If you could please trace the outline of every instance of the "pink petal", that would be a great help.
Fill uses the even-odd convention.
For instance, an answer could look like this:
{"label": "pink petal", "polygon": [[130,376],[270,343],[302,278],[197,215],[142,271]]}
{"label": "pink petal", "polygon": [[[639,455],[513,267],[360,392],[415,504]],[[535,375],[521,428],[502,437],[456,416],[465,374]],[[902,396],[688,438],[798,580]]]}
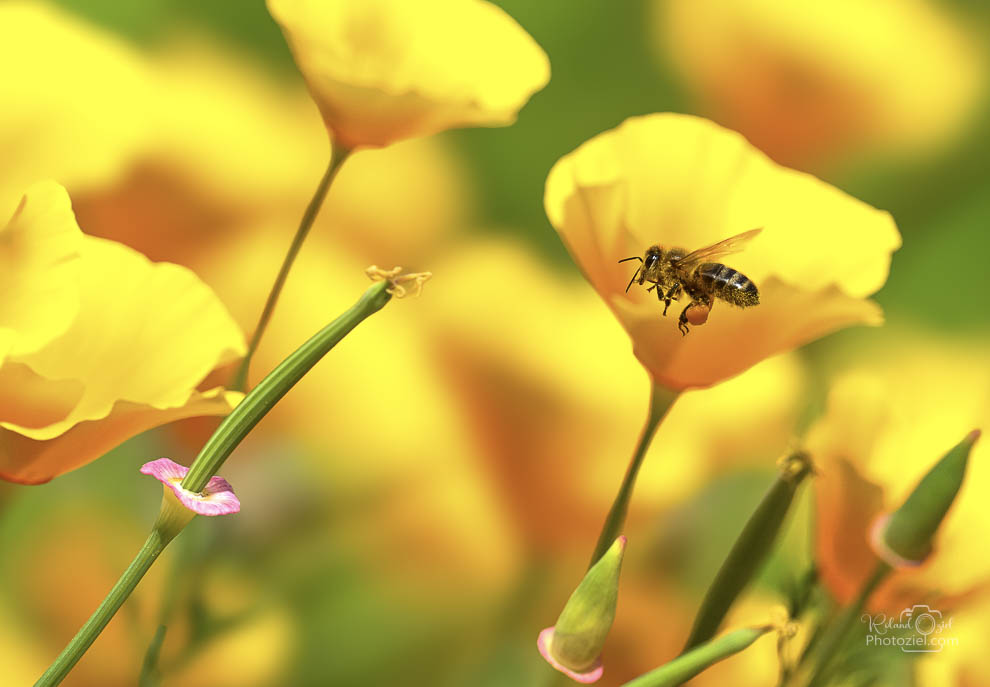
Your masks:
{"label": "pink petal", "polygon": [[553,636],[554,627],[552,626],[541,631],[537,642],[540,653],[548,663],[557,670],[565,674],[573,680],[583,683],[591,683],[595,682],[601,678],[603,674],[603,666],[600,656],[587,672],[581,673],[576,672],[559,663],[550,653],[550,646]]}
{"label": "pink petal", "polygon": [[240,503],[229,483],[223,477],[215,476],[210,480],[202,493],[196,493],[182,488],[180,482],[188,472],[187,468],[167,458],[162,458],[143,465],[140,470],[143,474],[152,475],[173,491],[180,502],[191,511],[204,516],[215,516],[236,513],[240,511]]}
{"label": "pink petal", "polygon": [[160,481],[165,482],[171,479],[183,479],[188,472],[188,468],[164,457],[144,464],[140,469],[141,473],[153,476]]}

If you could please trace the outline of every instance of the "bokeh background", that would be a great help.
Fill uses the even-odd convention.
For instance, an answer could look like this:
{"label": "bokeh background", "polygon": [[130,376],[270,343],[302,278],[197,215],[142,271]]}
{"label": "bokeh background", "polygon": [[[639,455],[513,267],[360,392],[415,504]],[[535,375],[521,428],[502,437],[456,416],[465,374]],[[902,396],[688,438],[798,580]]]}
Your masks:
{"label": "bokeh background", "polygon": [[[686,393],[656,437],[634,500],[618,618],[607,648],[604,685],[616,685],[677,655],[700,597],[733,539],[774,475],[775,461],[823,416],[831,388],[876,373],[881,380],[926,380],[885,402],[927,398],[919,430],[932,446],[948,447],[961,438],[953,423],[988,420],[990,200],[989,8],[978,0],[829,3],[812,11],[769,0],[577,2],[500,0],[502,6],[547,50],[554,75],[509,128],[458,131],[358,154],[346,164],[308,241],[254,365],[255,380],[351,302],[364,287],[363,267],[373,263],[434,271],[423,298],[393,303],[346,339],[260,426],[223,469],[245,506],[238,517],[195,522],[175,542],[65,685],[134,685],[159,622],[169,625],[159,663],[163,685],[545,685],[554,678],[535,650],[536,633],[551,624],[580,576],[644,419],[649,385],[622,330],[580,276],[542,211],[543,180],[557,158],[629,116],[658,111],[694,112],[740,131],[777,160],[814,174],[894,216],[905,240],[878,300],[887,314],[885,328],[847,330],[768,361],[713,389]],[[261,2],[62,0],[19,4],[36,14],[0,44],[0,215],[7,216],[28,183],[51,176],[68,186],[82,231],[128,243],[150,257],[191,266],[214,289],[248,332],[329,152],[325,132],[280,33]],[[136,473],[142,462],[164,455],[188,464],[216,422],[199,419],[148,432],[86,467],[34,488],[0,483],[0,663],[4,684],[30,684],[88,616],[139,546],[158,508],[160,486]],[[806,489],[778,552],[729,623],[762,621],[804,574],[815,554],[812,489]],[[960,617],[960,647],[917,664],[885,654],[887,685],[906,685],[911,671],[930,678],[921,684],[985,684],[988,668],[978,655],[979,632]],[[699,680],[698,684],[775,685],[775,649],[769,639]],[[939,455],[920,451],[888,468],[895,495]],[[980,552],[958,563],[990,571]],[[990,517],[974,505],[974,529]],[[884,469],[862,469],[882,485]]]}

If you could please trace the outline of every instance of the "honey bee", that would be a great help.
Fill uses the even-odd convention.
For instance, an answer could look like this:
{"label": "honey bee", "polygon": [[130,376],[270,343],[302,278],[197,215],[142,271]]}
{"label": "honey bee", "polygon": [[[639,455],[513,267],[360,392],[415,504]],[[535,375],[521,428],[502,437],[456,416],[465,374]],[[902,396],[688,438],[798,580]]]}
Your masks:
{"label": "honey bee", "polygon": [[634,256],[618,261],[640,260],[640,264],[626,288],[627,292],[634,282],[643,285],[646,281],[652,284],[646,291],[655,290],[659,300],[665,304],[664,317],[672,301],[677,301],[683,291],[692,299],[679,314],[678,328],[685,336],[689,330],[688,324],[700,325],[705,323],[716,298],[740,307],[759,305],[759,293],[755,284],[746,275],[713,259],[740,251],[743,245],[762,231],[758,228],[728,238],[706,247],[690,252],[680,248],[664,248],[659,245],[650,246],[642,257]]}

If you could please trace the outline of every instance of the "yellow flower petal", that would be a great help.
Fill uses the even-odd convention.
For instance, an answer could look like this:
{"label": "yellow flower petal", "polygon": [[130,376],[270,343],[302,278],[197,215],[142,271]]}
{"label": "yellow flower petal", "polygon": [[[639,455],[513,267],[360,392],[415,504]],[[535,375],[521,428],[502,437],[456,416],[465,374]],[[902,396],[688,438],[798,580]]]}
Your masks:
{"label": "yellow flower petal", "polygon": [[64,189],[52,182],[42,182],[27,191],[9,223],[0,232],[0,358],[0,365],[7,354],[18,355],[35,351],[67,329],[79,309],[79,257],[82,235],[75,221],[68,196]]}
{"label": "yellow flower petal", "polygon": [[[891,217],[812,177],[777,165],[735,133],[698,118],[683,115],[659,114],[631,119],[617,129],[599,135],[559,161],[548,176],[545,201],[547,214],[584,273],[633,338],[636,354],[658,382],[673,388],[708,386],[737,373],[764,358],[850,324],[879,324],[879,309],[861,299],[879,289],[886,279],[891,253],[901,242]],[[622,258],[641,255],[652,244],[695,250],[755,227],[763,231],[740,252],[723,261],[748,276],[760,288],[761,304],[741,311],[717,301],[706,326],[695,326],[685,338],[677,330],[676,316],[689,301],[685,295],[666,319],[656,297],[637,284],[625,291],[637,263],[617,263]]]}
{"label": "yellow flower petal", "polygon": [[[55,436],[51,431],[30,432],[25,429],[10,430],[7,423],[0,423],[0,479],[27,484],[39,484],[82,466],[101,456],[125,440],[149,429],[190,417],[227,415],[243,395],[217,388],[205,392],[189,391],[184,399],[174,401],[174,406],[118,401],[101,417],[95,420],[63,422],[52,426],[65,429]],[[27,435],[53,438],[35,440]]]}
{"label": "yellow flower petal", "polygon": [[[34,288],[21,287],[31,306],[0,308],[24,331],[50,332],[57,320],[63,331],[37,346],[9,355],[0,370],[4,387],[0,397],[0,472],[6,479],[37,483],[89,462],[136,433],[171,420],[202,414],[224,414],[235,399],[223,397],[218,390],[205,397],[194,391],[212,369],[240,357],[246,348],[240,330],[211,290],[186,268],[166,263],[153,264],[137,252],[116,242],[81,235],[69,208],[65,190],[52,183],[33,188],[7,236],[12,263],[23,275],[18,281]],[[76,247],[66,255],[64,244]]]}
{"label": "yellow flower petal", "polygon": [[549,63],[543,51],[503,10],[484,0],[432,0],[414,3],[403,0],[268,0],[269,10],[280,24],[334,140],[348,147],[385,145],[402,138],[426,135],[454,127],[510,124],[531,94],[543,87],[549,79]]}
{"label": "yellow flower petal", "polygon": [[241,332],[212,291],[187,269],[170,263],[153,263],[123,244],[85,236],[82,248],[81,312],[67,332],[36,353],[17,358],[40,375],[52,380],[77,379],[85,385],[85,394],[68,419],[29,434],[36,439],[48,439],[63,432],[74,423],[106,416],[116,401],[124,400],[167,409],[185,404],[191,390],[213,369],[239,357],[245,351]]}
{"label": "yellow flower petal", "polygon": [[152,130],[149,93],[150,80],[138,53],[121,39],[47,3],[14,1],[0,3],[0,63],[5,64],[0,90],[0,209],[15,205],[23,190],[40,179],[56,178],[75,192],[117,180]]}
{"label": "yellow flower petal", "polygon": [[787,164],[816,165],[862,150],[921,151],[946,141],[966,123],[986,86],[986,60],[973,35],[938,4],[924,0],[839,0],[811,5],[783,0],[656,0],[658,42],[702,100],[707,111],[718,120],[742,132],[760,148]]}

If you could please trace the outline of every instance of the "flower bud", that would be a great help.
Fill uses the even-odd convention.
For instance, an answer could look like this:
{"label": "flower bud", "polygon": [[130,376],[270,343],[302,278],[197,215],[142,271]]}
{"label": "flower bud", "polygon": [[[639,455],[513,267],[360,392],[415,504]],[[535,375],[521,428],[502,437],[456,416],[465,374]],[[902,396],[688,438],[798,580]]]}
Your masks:
{"label": "flower bud", "polygon": [[597,681],[603,674],[601,651],[615,617],[619,577],[626,540],[625,536],[620,536],[600,559],[589,569],[584,578],[568,600],[555,625],[542,631],[538,639],[538,646],[541,654],[553,667],[579,682],[588,683]]}
{"label": "flower bud", "polygon": [[874,525],[871,540],[875,551],[879,557],[894,567],[907,567],[919,565],[931,553],[933,536],[954,500],[962,484],[971,448],[980,435],[980,430],[975,430],[952,449],[925,475],[900,508],[888,515],[880,517]]}

